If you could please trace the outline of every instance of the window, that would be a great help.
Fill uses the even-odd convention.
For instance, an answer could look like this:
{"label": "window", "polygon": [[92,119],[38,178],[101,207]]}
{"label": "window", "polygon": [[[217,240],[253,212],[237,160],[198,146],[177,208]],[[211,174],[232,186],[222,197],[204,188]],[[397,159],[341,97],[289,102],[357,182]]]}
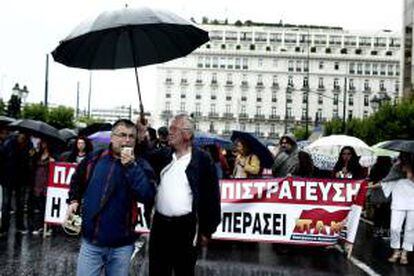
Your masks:
{"label": "window", "polygon": [[220,67],[221,69],[225,69],[226,65],[226,58],[224,57],[220,57]]}
{"label": "window", "polygon": [[386,74],[386,64],[381,64],[380,69],[380,74],[381,76],[385,76]]}
{"label": "window", "polygon": [[246,131],[246,124],[244,123],[240,123],[240,131]]}
{"label": "window", "polygon": [[365,73],[364,71],[365,75],[371,75],[371,63],[365,63]]}
{"label": "window", "polygon": [[241,112],[242,114],[246,114],[246,106],[245,105],[241,105]]}
{"label": "window", "polygon": [[272,91],[272,93],[271,98],[272,96],[271,101],[273,102],[277,102],[277,95],[276,91]]}
{"label": "window", "polygon": [[334,80],[333,88],[336,90],[340,89],[339,80],[340,79],[336,78]]}
{"label": "window", "polygon": [[292,76],[288,76],[288,87],[293,87],[293,77]]}
{"label": "window", "polygon": [[364,81],[364,90],[366,91],[370,90],[369,80],[367,79],[365,80]]}
{"label": "window", "polygon": [[241,59],[239,58],[235,58],[235,69],[241,69]]}
{"label": "window", "polygon": [[166,111],[170,111],[171,109],[171,103],[169,102],[165,102],[165,109]]}
{"label": "window", "polygon": [[211,66],[211,58],[210,57],[206,57],[205,60],[205,68],[210,68]]}
{"label": "window", "polygon": [[319,69],[322,70],[323,70],[324,66],[324,62],[322,61],[320,61],[319,64]]}
{"label": "window", "polygon": [[203,66],[203,57],[202,56],[198,56],[197,62],[197,66],[198,68],[202,68]]}
{"label": "window", "polygon": [[380,80],[379,87],[380,91],[386,91],[385,87],[385,83],[384,80]]}
{"label": "window", "polygon": [[271,110],[271,116],[275,117],[276,115],[277,110],[276,107],[272,107]]}
{"label": "window", "polygon": [[185,91],[181,91],[180,96],[181,99],[185,99],[186,98],[186,94]]}
{"label": "window", "polygon": [[292,108],[291,107],[287,107],[286,110],[286,117],[289,118],[293,118],[292,113]]}
{"label": "window", "polygon": [[229,131],[230,133],[230,123],[229,122],[225,122],[225,126],[224,131],[228,133]]}
{"label": "window", "polygon": [[218,59],[219,61],[218,57],[213,57],[212,62],[212,68],[218,68]]}
{"label": "window", "polygon": [[307,93],[303,93],[302,102],[303,104],[304,102],[304,104],[308,102],[308,97]]}
{"label": "window", "polygon": [[364,110],[363,114],[363,118],[367,118],[368,116],[368,111],[366,110]]}
{"label": "window", "polygon": [[234,59],[230,57],[228,58],[227,69],[233,69],[233,67]]}
{"label": "window", "polygon": [[319,93],[318,96],[318,104],[323,104],[323,95]]}
{"label": "window", "polygon": [[288,70],[289,72],[293,72],[294,70],[294,62],[291,60],[289,60],[288,63]]}
{"label": "window", "polygon": [[261,113],[261,106],[256,106],[256,115],[259,115],[260,117]]}
{"label": "window", "polygon": [[333,109],[332,117],[334,118],[338,118],[339,116],[338,110],[337,109]]}
{"label": "window", "polygon": [[348,110],[348,120],[351,120],[353,117],[353,111],[352,110]]}
{"label": "window", "polygon": [[292,103],[292,93],[291,92],[287,92],[286,95],[286,103]]}
{"label": "window", "polygon": [[367,107],[369,106],[369,95],[364,95],[364,106]]}
{"label": "window", "polygon": [[354,100],[353,94],[349,94],[348,99],[348,104],[349,106],[353,106]]}
{"label": "window", "polygon": [[339,62],[334,62],[334,70],[339,70]]}
{"label": "window", "polygon": [[271,124],[270,125],[270,134],[274,134],[275,132],[276,127],[274,123],[273,123]]}
{"label": "window", "polygon": [[210,106],[210,112],[214,114],[216,111],[216,104],[214,103],[213,102]]}
{"label": "window", "polygon": [[185,112],[186,109],[185,108],[186,105],[185,102],[181,102],[180,105],[180,112]]}
{"label": "window", "polygon": [[227,113],[231,113],[231,105],[230,104],[226,104],[225,108],[225,112]]}
{"label": "window", "polygon": [[357,63],[357,74],[362,74],[363,70],[362,68],[363,64],[361,63]]}
{"label": "window", "polygon": [[243,58],[242,66],[244,66],[242,68],[243,70],[247,70],[248,68],[248,59],[247,58]]}
{"label": "window", "polygon": [[302,61],[301,60],[297,60],[296,63],[296,72],[301,72],[302,70]]}
{"label": "window", "polygon": [[255,132],[258,136],[261,135],[260,125],[258,122],[255,126]]}
{"label": "window", "polygon": [[388,76],[393,76],[394,75],[394,71],[393,70],[394,66],[391,64],[389,64],[388,67]]}
{"label": "window", "polygon": [[197,89],[196,92],[196,99],[199,100],[202,98],[201,95],[201,90]]}
{"label": "window", "polygon": [[339,100],[339,94],[335,93],[334,95],[333,102],[334,105],[338,105],[339,101],[338,98]]}
{"label": "window", "polygon": [[349,79],[349,90],[351,90],[351,91],[355,89],[354,83],[354,79]]}
{"label": "window", "polygon": [[212,83],[213,84],[217,84],[217,73],[213,73],[212,76],[211,84]]}
{"label": "window", "polygon": [[318,88],[323,89],[324,88],[323,77],[320,77],[318,81]]}
{"label": "window", "polygon": [[308,88],[309,84],[308,82],[308,78],[306,75],[303,79],[303,86],[304,88]]}
{"label": "window", "polygon": [[375,64],[375,62],[372,66],[372,75],[378,75],[378,64]]}
{"label": "window", "polygon": [[263,65],[263,58],[258,58],[258,67],[262,67]]}
{"label": "window", "polygon": [[351,62],[349,65],[349,73],[351,74],[355,74],[355,63]]}

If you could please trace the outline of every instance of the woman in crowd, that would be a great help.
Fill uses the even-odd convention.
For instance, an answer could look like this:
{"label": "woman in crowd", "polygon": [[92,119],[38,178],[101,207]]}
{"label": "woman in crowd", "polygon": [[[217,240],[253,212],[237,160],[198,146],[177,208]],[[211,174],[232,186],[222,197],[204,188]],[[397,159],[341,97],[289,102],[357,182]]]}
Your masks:
{"label": "woman in crowd", "polygon": [[314,165],[312,158],[310,154],[304,151],[300,151],[298,152],[298,156],[299,164],[298,169],[295,174],[295,176],[302,177],[315,177],[317,174],[317,169]]}
{"label": "woman in crowd", "polygon": [[79,163],[84,159],[87,154],[93,150],[93,148],[92,144],[88,138],[83,136],[78,136],[75,141],[72,150],[67,152],[63,153],[60,158],[60,161],[67,162],[75,163]]}
{"label": "woman in crowd", "polygon": [[54,161],[54,159],[51,152],[49,143],[44,139],[40,139],[38,147],[38,152],[34,155],[33,159],[32,172],[33,177],[32,180],[33,182],[31,187],[32,187],[29,197],[29,212],[28,216],[29,230],[35,235],[40,233],[43,229],[43,217],[45,209],[46,197],[46,193],[49,176],[49,164]]}
{"label": "woman in crowd", "polygon": [[[401,264],[408,264],[407,253],[413,250],[414,240],[414,158],[414,154],[400,154],[399,166],[405,174],[404,178],[375,185],[372,187],[382,187],[383,190],[386,197],[392,195],[391,204],[391,226],[390,224],[391,234],[390,245],[393,250],[393,254],[388,260],[393,263],[397,262],[399,258]],[[402,252],[401,249],[401,234],[404,221],[405,221],[405,226],[402,247]]]}
{"label": "woman in crowd", "polygon": [[251,178],[260,177],[261,168],[259,159],[256,155],[252,153],[250,148],[247,142],[241,139],[237,139],[235,142],[236,156],[234,166],[233,174],[233,178]]}
{"label": "woman in crowd", "polygon": [[354,148],[350,146],[346,146],[341,149],[338,160],[334,167],[333,172],[333,177],[336,178],[359,179],[362,179],[366,177],[366,170],[359,163],[359,157],[356,153]]}
{"label": "woman in crowd", "polygon": [[[387,235],[389,229],[390,221],[390,200],[384,197],[381,191],[379,190],[370,192],[369,198],[369,202],[372,204],[373,210],[374,236],[380,236]],[[385,178],[388,174],[392,166],[392,161],[391,157],[387,156],[378,156],[376,162],[373,166],[370,171],[369,177],[369,181],[375,185]],[[382,194],[378,194],[379,191]]]}

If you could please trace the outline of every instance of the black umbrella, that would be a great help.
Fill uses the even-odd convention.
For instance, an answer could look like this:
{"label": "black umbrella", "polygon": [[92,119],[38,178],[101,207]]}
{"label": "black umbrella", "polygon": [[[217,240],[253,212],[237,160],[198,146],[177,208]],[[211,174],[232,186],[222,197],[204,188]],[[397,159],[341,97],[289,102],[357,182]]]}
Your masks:
{"label": "black umbrella", "polygon": [[94,123],[84,128],[79,131],[79,135],[82,136],[87,137],[97,132],[104,131],[110,131],[112,128],[112,124],[108,123]]}
{"label": "black umbrella", "polygon": [[4,126],[9,124],[15,121],[15,119],[10,117],[4,116],[0,116],[0,126]]}
{"label": "black umbrella", "polygon": [[381,148],[397,151],[402,152],[410,153],[414,153],[414,140],[390,140],[379,146]]}
{"label": "black umbrella", "polygon": [[238,139],[244,140],[250,147],[251,151],[258,156],[259,159],[261,164],[261,167],[266,168],[271,168],[273,164],[273,158],[271,153],[264,144],[261,143],[256,137],[249,133],[245,132],[237,131],[233,131],[231,138],[233,142]]}
{"label": "black umbrella", "polygon": [[87,69],[108,69],[135,68],[135,73],[138,92],[141,116],[144,112],[140,92],[137,67],[164,62],[187,55],[209,40],[208,32],[198,28],[189,22],[168,11],[145,8],[136,9],[130,8],[123,9],[102,13],[95,18],[84,22],[77,26],[68,37],[64,39],[52,53],[54,60],[68,66]]}
{"label": "black umbrella", "polygon": [[67,128],[63,128],[65,129],[61,129],[58,131],[61,138],[67,142],[67,141],[71,139],[75,139],[77,136],[77,132],[75,130]]}
{"label": "black umbrella", "polygon": [[55,142],[60,142],[60,143],[64,142],[59,133],[57,129],[44,122],[28,119],[21,119],[23,120],[18,120],[8,125],[7,127],[12,130],[18,130],[22,132],[28,133],[33,135],[51,140]]}

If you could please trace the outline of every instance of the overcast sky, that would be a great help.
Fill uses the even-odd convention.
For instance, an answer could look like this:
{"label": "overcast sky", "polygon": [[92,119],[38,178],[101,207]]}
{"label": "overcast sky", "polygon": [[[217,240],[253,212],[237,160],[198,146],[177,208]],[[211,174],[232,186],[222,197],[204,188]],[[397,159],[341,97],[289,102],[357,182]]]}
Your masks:
{"label": "overcast sky", "polygon": [[[261,0],[248,1],[234,0],[157,0],[145,1],[95,0],[73,0],[69,1],[49,0],[0,0],[0,97],[7,101],[10,97],[11,89],[16,81],[21,85],[27,85],[29,92],[28,102],[39,102],[43,100],[45,72],[46,54],[51,52],[66,35],[80,22],[86,18],[103,10],[122,8],[126,2],[132,7],[142,5],[167,9],[187,19],[193,17],[200,23],[202,15],[212,19],[229,19],[230,23],[238,19],[275,23],[281,20],[285,23],[337,26],[354,30],[377,30],[388,29],[400,32],[402,27],[402,0]],[[94,72],[92,84],[92,107],[110,107],[118,105],[138,105],[134,74],[132,68],[123,70]],[[85,70],[66,67],[55,62],[50,55],[49,80],[49,102],[75,107],[76,99],[76,83],[80,80],[81,100],[81,107],[86,107],[89,84],[89,73]],[[155,102],[153,98],[156,86],[155,65],[139,69],[144,104],[147,110],[153,110]]]}

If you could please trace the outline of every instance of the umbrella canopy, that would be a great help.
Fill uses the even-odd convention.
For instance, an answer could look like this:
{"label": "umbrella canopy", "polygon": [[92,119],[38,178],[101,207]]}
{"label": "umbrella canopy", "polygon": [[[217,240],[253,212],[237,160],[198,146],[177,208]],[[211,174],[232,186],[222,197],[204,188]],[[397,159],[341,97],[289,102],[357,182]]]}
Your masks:
{"label": "umbrella canopy", "polygon": [[58,131],[61,138],[67,142],[67,141],[71,139],[75,139],[77,136],[77,134],[75,130],[67,128],[65,128]]}
{"label": "umbrella canopy", "polygon": [[344,135],[331,135],[320,138],[305,148],[305,150],[311,153],[317,153],[328,156],[338,157],[341,149],[345,146],[350,146],[354,148],[356,152],[359,156],[373,156],[373,150],[364,142],[356,137]]}
{"label": "umbrella canopy", "polygon": [[108,123],[94,123],[84,128],[79,131],[79,135],[87,137],[95,133],[102,131],[110,131],[112,128],[112,124]]}
{"label": "umbrella canopy", "polygon": [[231,146],[232,144],[231,140],[226,139],[214,134],[203,132],[196,132],[194,138],[194,145],[200,147],[200,146],[209,145],[218,145],[221,147],[226,148]]}
{"label": "umbrella canopy", "polygon": [[117,10],[101,13],[95,18],[86,21],[77,26],[59,45],[52,54],[56,61],[71,67],[90,69],[108,69],[135,68],[135,74],[139,99],[140,111],[142,120],[144,113],[138,79],[137,67],[164,62],[187,55],[210,39],[207,32],[198,28],[191,23],[168,11],[145,8],[124,8]]}
{"label": "umbrella canopy", "polygon": [[414,140],[390,140],[381,145],[380,147],[384,149],[392,150],[400,152],[413,153],[414,153]]}
{"label": "umbrella canopy", "polygon": [[110,143],[110,139],[111,131],[100,131],[88,136],[93,146],[94,151],[95,150],[100,149],[106,149]]}
{"label": "umbrella canopy", "polygon": [[54,60],[68,66],[87,69],[112,69],[129,68],[165,62],[189,54],[195,49],[209,40],[208,32],[198,28],[191,23],[168,11],[146,8],[127,8],[103,12],[96,17],[85,21],[78,25],[60,44],[52,53]]}
{"label": "umbrella canopy", "polygon": [[399,155],[398,151],[390,150],[383,148],[381,148],[385,145],[389,144],[390,141],[382,141],[384,142],[380,142],[372,146],[371,147],[371,148],[376,156],[389,156],[394,158],[398,156]]}
{"label": "umbrella canopy", "polygon": [[249,133],[245,132],[237,131],[233,131],[231,138],[233,142],[238,139],[242,139],[248,143],[251,149],[252,153],[256,154],[260,161],[261,165],[261,167],[266,168],[271,168],[273,164],[273,158],[271,153],[267,148],[267,147],[260,142],[256,137]]}
{"label": "umbrella canopy", "polygon": [[23,120],[18,120],[8,125],[8,128],[12,130],[18,130],[22,132],[25,132],[30,134],[57,142],[63,143],[64,142],[59,133],[57,129],[44,122],[28,119],[21,119]]}
{"label": "umbrella canopy", "polygon": [[15,119],[10,117],[4,116],[0,116],[0,126],[8,125],[9,124],[15,121]]}

